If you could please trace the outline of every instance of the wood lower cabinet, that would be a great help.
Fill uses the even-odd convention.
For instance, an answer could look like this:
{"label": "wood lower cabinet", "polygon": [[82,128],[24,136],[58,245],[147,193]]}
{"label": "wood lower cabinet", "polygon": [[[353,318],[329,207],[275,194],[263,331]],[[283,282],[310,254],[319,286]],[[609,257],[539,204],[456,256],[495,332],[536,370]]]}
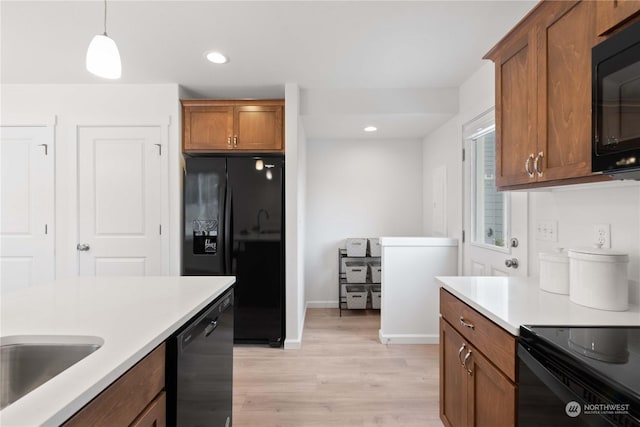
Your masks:
{"label": "wood lower cabinet", "polygon": [[599,41],[596,32],[596,1],[543,1],[495,47],[484,57],[494,61],[496,68],[496,179],[498,189],[513,189],[557,185],[610,179],[601,175],[592,175],[591,167],[591,50]]}
{"label": "wood lower cabinet", "polygon": [[162,427],[166,425],[166,411],[165,394],[163,390],[165,386],[165,344],[163,343],[145,357],[66,422],[64,427],[82,427],[86,426],[101,427],[124,426],[132,425],[142,427]]}
{"label": "wood lower cabinet", "polygon": [[507,427],[516,425],[516,416],[517,392],[515,367],[516,357],[516,339],[501,328],[441,288],[440,351],[440,414],[442,422],[448,427],[471,426],[496,426]]}
{"label": "wood lower cabinet", "polygon": [[282,152],[284,148],[284,100],[279,100],[182,100],[183,146],[183,151],[188,153],[227,152],[233,151],[256,152]]}

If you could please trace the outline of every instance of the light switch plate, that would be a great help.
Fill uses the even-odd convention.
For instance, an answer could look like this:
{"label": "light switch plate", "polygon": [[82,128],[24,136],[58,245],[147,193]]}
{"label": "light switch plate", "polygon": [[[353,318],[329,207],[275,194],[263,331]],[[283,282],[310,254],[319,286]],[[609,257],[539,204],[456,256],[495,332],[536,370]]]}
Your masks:
{"label": "light switch plate", "polygon": [[536,239],[542,241],[558,242],[558,225],[557,221],[538,221],[536,228]]}

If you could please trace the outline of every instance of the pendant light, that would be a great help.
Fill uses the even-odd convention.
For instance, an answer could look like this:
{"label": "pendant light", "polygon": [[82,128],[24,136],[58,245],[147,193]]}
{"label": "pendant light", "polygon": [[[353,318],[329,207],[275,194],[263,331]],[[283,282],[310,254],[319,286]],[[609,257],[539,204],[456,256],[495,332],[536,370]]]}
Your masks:
{"label": "pendant light", "polygon": [[107,34],[106,26],[107,20],[107,0],[104,0],[104,33],[93,37],[88,48],[86,58],[86,67],[88,71],[97,76],[109,79],[119,79],[121,76],[121,62],[119,52],[115,43]]}

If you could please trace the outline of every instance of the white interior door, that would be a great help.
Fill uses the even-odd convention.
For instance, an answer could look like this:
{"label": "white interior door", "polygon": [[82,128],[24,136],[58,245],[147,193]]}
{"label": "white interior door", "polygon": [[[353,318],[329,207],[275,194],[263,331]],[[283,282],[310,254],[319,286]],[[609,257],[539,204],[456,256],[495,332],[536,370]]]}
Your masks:
{"label": "white interior door", "polygon": [[473,276],[527,276],[528,270],[527,232],[528,206],[528,194],[524,192],[497,192],[495,186],[495,123],[493,109],[463,126],[463,140],[465,153],[464,170],[464,223],[465,236],[463,250],[463,274]]}
{"label": "white interior door", "polygon": [[0,280],[2,291],[53,281],[55,264],[54,255],[54,146],[53,127],[0,127],[0,160],[1,174],[0,197]]}
{"label": "white interior door", "polygon": [[79,238],[78,247],[80,275],[123,276],[161,275],[162,250],[161,203],[161,156],[165,154],[162,148],[159,127],[114,126],[110,127],[78,127]]}

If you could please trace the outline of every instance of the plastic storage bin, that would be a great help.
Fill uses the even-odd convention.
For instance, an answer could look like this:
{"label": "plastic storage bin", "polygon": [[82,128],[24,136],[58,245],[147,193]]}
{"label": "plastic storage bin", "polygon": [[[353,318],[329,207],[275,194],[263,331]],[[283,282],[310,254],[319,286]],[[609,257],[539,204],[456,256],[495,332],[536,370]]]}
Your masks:
{"label": "plastic storage bin", "polygon": [[381,263],[379,262],[374,261],[369,263],[369,268],[371,272],[371,282],[374,283],[381,283]]}
{"label": "plastic storage bin", "polygon": [[346,291],[347,307],[349,309],[365,309],[367,301],[367,291],[365,285],[352,285],[346,287],[347,293]]}
{"label": "plastic storage bin", "polygon": [[368,249],[369,255],[373,257],[377,257],[381,256],[381,248],[379,238],[369,238],[368,241]]}
{"label": "plastic storage bin", "polygon": [[363,238],[350,238],[346,240],[346,244],[347,256],[352,257],[362,257],[366,256],[367,246],[367,239]]}
{"label": "plastic storage bin", "polygon": [[364,263],[366,262],[358,261],[345,262],[346,268],[346,279],[348,283],[366,283],[367,265]]}
{"label": "plastic storage bin", "polygon": [[371,304],[373,309],[380,309],[381,305],[381,287],[379,286],[372,286],[371,289]]}

